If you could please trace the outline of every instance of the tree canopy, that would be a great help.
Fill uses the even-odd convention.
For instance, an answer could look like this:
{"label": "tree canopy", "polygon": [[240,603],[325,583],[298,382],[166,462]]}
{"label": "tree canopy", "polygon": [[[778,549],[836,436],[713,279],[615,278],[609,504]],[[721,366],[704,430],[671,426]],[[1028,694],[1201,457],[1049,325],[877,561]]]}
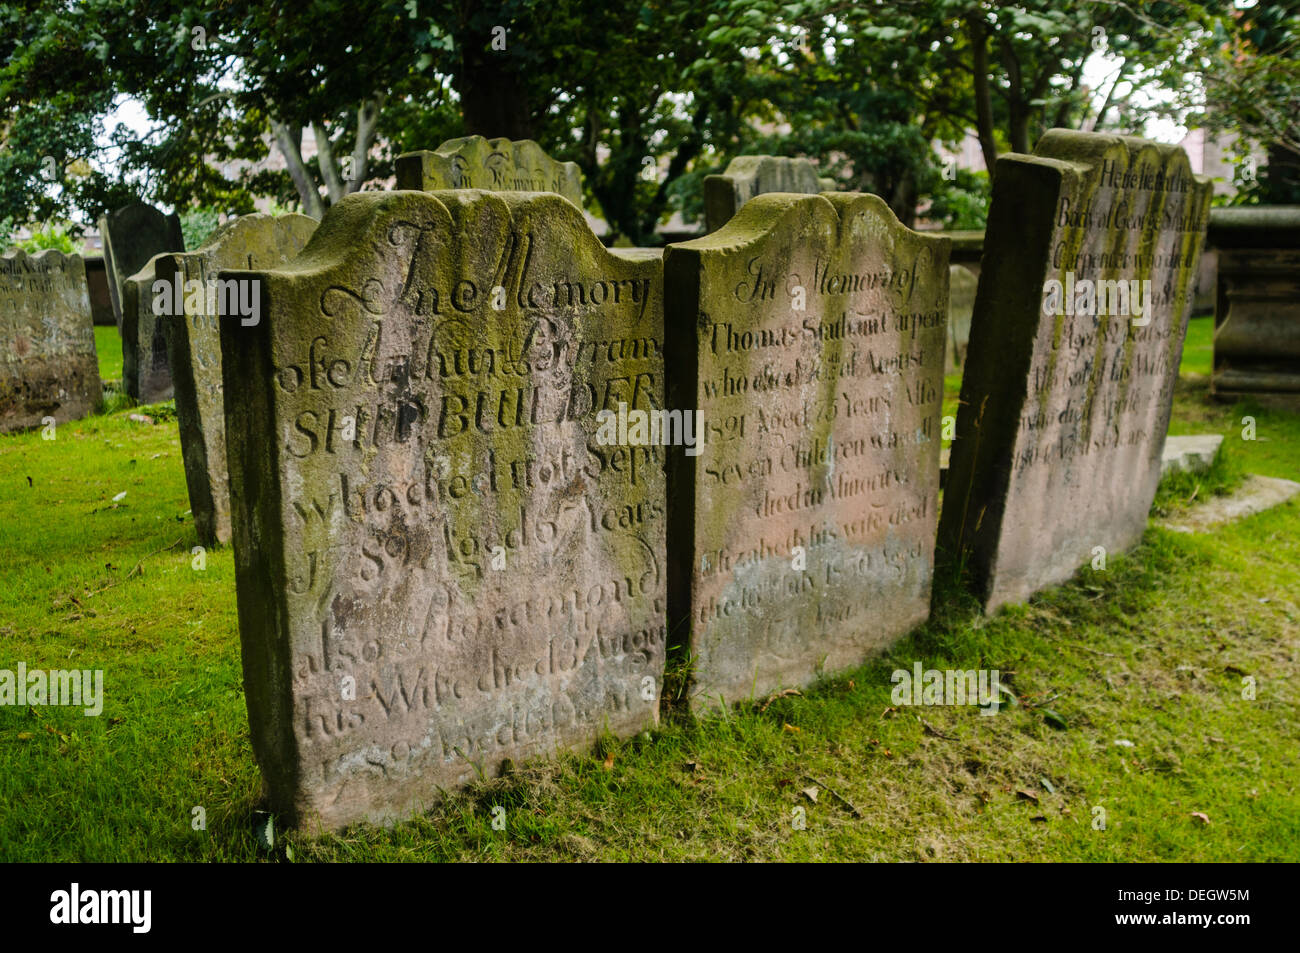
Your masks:
{"label": "tree canopy", "polygon": [[[316,215],[350,191],[382,186],[398,153],[469,133],[535,139],[553,156],[580,164],[593,207],[627,240],[646,245],[670,211],[699,212],[701,179],[737,154],[760,152],[813,156],[846,187],[876,191],[909,223],[920,203],[948,216],[981,184],[946,165],[937,144],[975,135],[988,170],[1002,151],[1027,151],[1052,126],[1140,132],[1143,115],[1157,112],[1264,143],[1271,161],[1262,200],[1285,200],[1300,154],[1297,120],[1300,21],[1293,4],[1260,2],[1245,10],[1220,4],[963,0],[607,0],[318,0],[278,5],[236,0],[22,0],[0,4],[0,220],[35,222],[77,216],[86,221],[134,196],[181,208],[201,206],[246,213],[263,196]],[[149,127],[142,136],[112,121],[124,104],[142,111]],[[1110,72],[1099,84],[1086,67],[1101,60]],[[317,152],[303,155],[308,130]]]}

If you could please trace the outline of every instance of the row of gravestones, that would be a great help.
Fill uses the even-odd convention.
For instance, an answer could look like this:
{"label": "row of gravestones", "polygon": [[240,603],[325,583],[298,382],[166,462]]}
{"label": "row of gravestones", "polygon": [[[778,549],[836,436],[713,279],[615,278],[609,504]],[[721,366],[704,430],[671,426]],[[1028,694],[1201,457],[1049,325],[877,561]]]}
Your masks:
{"label": "row of gravestones", "polygon": [[[530,143],[413,154],[398,160],[399,192],[349,195],[319,225],[299,216],[237,220],[198,251],[157,257],[133,290],[136,311],[166,320],[186,467],[198,530],[207,540],[233,533],[245,684],[253,744],[275,806],[294,822],[318,828],[405,816],[433,801],[439,789],[609,733],[626,737],[656,722],[669,641],[689,656],[689,705],[700,712],[856,665],[928,617],[936,556],[955,564],[988,609],[1069,577],[1100,546],[1115,552],[1139,539],[1155,489],[1210,194],[1181,151],[1132,138],[1052,131],[1031,155],[999,160],[948,483],[939,509],[939,426],[950,297],[949,240],[908,231],[874,195],[733,192],[732,217],[706,237],[660,250],[603,248],[581,217],[576,169],[553,163]],[[1101,279],[1138,309],[1098,314],[1082,289]]]}
{"label": "row of gravestones", "polygon": [[257,322],[219,322],[241,642],[252,739],[275,809],[314,829],[401,818],[432,803],[441,789],[611,733],[624,738],[656,723],[670,642],[689,660],[689,706],[703,712],[858,664],[928,618],[936,558],[954,564],[988,610],[1070,577],[1099,547],[1118,552],[1139,539],[1154,495],[1210,195],[1181,150],[1121,137],[1051,131],[1032,154],[999,160],[947,486],[940,511],[938,450],[949,292],[949,240],[908,231],[874,195],[777,193],[752,195],[711,235],[659,250],[603,248],[564,191],[573,180],[519,161],[453,163],[433,152],[403,158],[397,192],[353,194],[332,208],[299,255],[284,263],[215,271],[261,309]]}

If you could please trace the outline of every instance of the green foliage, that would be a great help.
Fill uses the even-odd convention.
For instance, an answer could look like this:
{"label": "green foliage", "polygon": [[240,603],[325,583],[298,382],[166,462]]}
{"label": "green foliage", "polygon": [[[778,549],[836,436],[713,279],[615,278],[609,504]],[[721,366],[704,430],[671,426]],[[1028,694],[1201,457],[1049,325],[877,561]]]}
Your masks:
{"label": "green foliage", "polygon": [[216,229],[220,223],[220,210],[209,206],[184,209],[179,215],[185,248],[191,250],[199,248]]}
{"label": "green foliage", "polygon": [[81,244],[72,234],[72,226],[67,223],[51,222],[33,229],[30,238],[17,243],[18,247],[32,255],[46,249],[56,250],[66,254],[78,254],[81,250]]}
{"label": "green foliage", "polygon": [[991,187],[987,172],[955,169],[955,178],[950,181],[941,179],[942,185],[933,191],[928,216],[930,220],[941,223],[945,229],[962,230],[981,230],[985,228],[991,197]]}

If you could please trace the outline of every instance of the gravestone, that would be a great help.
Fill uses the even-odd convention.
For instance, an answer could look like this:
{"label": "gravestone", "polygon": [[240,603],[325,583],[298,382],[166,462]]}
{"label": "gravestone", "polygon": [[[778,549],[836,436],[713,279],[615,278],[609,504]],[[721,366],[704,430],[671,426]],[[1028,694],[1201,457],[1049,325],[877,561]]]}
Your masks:
{"label": "gravestone", "polygon": [[666,362],[669,407],[700,409],[705,442],[699,455],[669,454],[669,616],[671,629],[687,642],[693,662],[691,706],[701,712],[781,688],[802,686],[822,674],[857,664],[929,617],[939,478],[940,417],[947,318],[948,241],[910,231],[876,195],[828,193],[816,196],[762,195],[750,200],[724,228],[709,236],[668,248],[665,261],[668,326]]}
{"label": "gravestone", "polygon": [[553,161],[537,143],[531,140],[488,139],[476,135],[446,141],[434,151],[423,150],[401,154],[396,161],[396,189],[426,191],[460,189],[477,189],[495,191],[545,191],[561,194],[580,209],[583,205],[581,171],[576,163]]}
{"label": "gravestone", "polygon": [[154,255],[165,252],[184,251],[184,244],[179,217],[175,214],[166,215],[148,204],[138,201],[100,217],[98,225],[103,242],[104,256],[110,297],[117,326],[122,329],[124,314],[122,296],[122,286],[128,278],[138,273]]}
{"label": "gravestone", "polygon": [[1248,396],[1261,397],[1270,402],[1281,400],[1294,404],[1300,401],[1300,207],[1265,206],[1213,209],[1206,239],[1217,255],[1217,284],[1215,295],[1214,369],[1211,384],[1212,393],[1220,399],[1235,400]]}
{"label": "gravestone", "polygon": [[587,744],[605,731],[626,738],[656,723],[665,656],[664,480],[661,448],[602,444],[598,411],[662,407],[662,262],[654,252],[607,252],[571,203],[552,193],[466,191],[355,193],[331,208],[302,254],[278,270],[221,273],[261,283],[262,320],[249,328],[226,321],[221,327],[234,550],[244,674],[252,741],[276,809],[304,827],[399,819],[433,802],[439,793],[527,758]]}
{"label": "gravestone", "polygon": [[110,294],[105,262],[103,256],[97,255],[84,258],[88,285],[93,325],[117,327]]}
{"label": "gravestone", "polygon": [[728,222],[745,203],[757,195],[774,192],[817,194],[824,190],[823,182],[818,177],[816,165],[808,159],[760,155],[750,155],[733,158],[722,174],[705,176],[704,195],[706,233],[712,233]]}
{"label": "gravestone", "polygon": [[167,340],[170,323],[169,316],[155,312],[154,282],[157,259],[153,257],[139,271],[122,281],[120,288],[123,311],[121,327],[123,366],[123,390],[142,405],[169,400],[174,396]]}
{"label": "gravestone", "polygon": [[950,265],[948,328],[948,352],[947,370],[952,373],[963,367],[969,341],[971,322],[978,281],[970,270],[960,265]]}
{"label": "gravestone", "polygon": [[219,319],[252,324],[261,316],[242,314],[251,295],[218,284],[218,273],[224,269],[266,269],[279,267],[302,251],[318,222],[299,213],[275,216],[259,213],[237,217],[221,226],[196,251],[162,255],[153,259],[155,280],[181,287],[179,306],[167,309],[179,316],[161,319],[170,322],[166,336],[190,504],[199,541],[206,546],[228,543],[231,536]]}
{"label": "gravestone", "polygon": [[32,257],[20,250],[0,255],[0,433],[40,426],[46,417],[62,422],[78,419],[92,412],[102,396],[84,265],[81,257],[47,249]]}
{"label": "gravestone", "polygon": [[939,531],[939,558],[964,567],[967,582],[989,611],[1071,577],[1080,566],[1130,547],[1141,538],[1160,476],[1162,454],[1210,200],[1210,182],[1192,174],[1184,150],[1129,137],[1054,130],[1042,137],[1033,155],[1009,155],[999,159]]}

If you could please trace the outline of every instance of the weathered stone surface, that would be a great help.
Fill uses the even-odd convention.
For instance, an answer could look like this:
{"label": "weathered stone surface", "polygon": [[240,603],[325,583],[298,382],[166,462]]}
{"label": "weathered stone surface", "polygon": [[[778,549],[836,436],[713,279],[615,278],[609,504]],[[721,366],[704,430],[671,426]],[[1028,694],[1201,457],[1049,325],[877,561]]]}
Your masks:
{"label": "weathered stone surface", "polygon": [[117,322],[114,314],[106,270],[104,256],[92,256],[84,258],[93,324],[97,326],[116,326]]}
{"label": "weathered stone surface", "polygon": [[139,271],[122,281],[120,288],[123,311],[121,328],[123,361],[123,391],[142,404],[164,401],[174,397],[167,338],[170,322],[167,316],[155,314],[153,286],[159,256],[148,261]]}
{"label": "weathered stone surface", "polygon": [[[299,213],[277,216],[259,213],[237,217],[216,230],[201,247],[192,252],[162,255],[153,259],[154,279],[180,289],[180,308],[171,305],[166,336],[190,505],[199,541],[206,546],[228,543],[231,536],[219,319],[244,324],[260,320],[260,315],[223,314],[223,303],[240,312],[240,302],[250,299],[246,293],[237,301],[217,281],[222,269],[269,269],[279,267],[302,251],[318,222]],[[156,294],[150,294],[156,308],[159,304]]]}
{"label": "weathered stone surface", "polygon": [[700,711],[808,681],[859,662],[928,617],[939,479],[939,423],[947,317],[948,241],[906,230],[877,196],[829,192],[820,196],[765,195],[754,198],[724,228],[705,238],[669,247],[666,254],[669,407],[701,409],[706,442],[698,456],[670,453],[669,612],[672,630],[688,641],[693,661],[692,706]]}
{"label": "weathered stone surface", "polygon": [[948,325],[947,366],[949,371],[959,370],[964,363],[970,336],[970,329],[978,281],[970,270],[960,265],[950,265]]}
{"label": "weathered stone surface", "polygon": [[[1160,476],[1161,458],[1210,200],[1210,182],[1191,173],[1184,150],[1127,137],[1053,130],[1043,137],[1032,156],[1010,155],[999,160],[939,534],[940,557],[964,566],[970,586],[989,610],[1068,578],[1101,547],[1114,554],[1140,540]],[[1105,311],[1082,293],[1097,280],[1151,282],[1126,304],[1115,284],[1104,289]]]}
{"label": "weathered stone surface", "polygon": [[1207,471],[1212,465],[1223,442],[1223,436],[1219,434],[1197,435],[1167,436],[1162,453],[1162,476],[1175,472],[1201,473]]}
{"label": "weathered stone surface", "polygon": [[358,820],[387,821],[418,811],[443,789],[496,773],[501,764],[588,743],[605,730],[624,737],[655,723],[665,652],[664,479],[659,448],[600,445],[598,409],[662,406],[662,262],[656,254],[605,251],[571,203],[554,194],[468,191],[353,193],[330,210],[303,253],[279,270],[235,273],[262,282],[262,321],[249,328],[226,322],[221,329],[236,575],[245,683],[253,745],[277,809],[302,826],[333,828]]}
{"label": "weathered stone surface", "polygon": [[397,189],[428,191],[452,189],[477,189],[495,191],[546,191],[560,194],[581,209],[583,205],[581,171],[576,163],[555,161],[533,140],[488,139],[477,135],[446,141],[434,151],[423,150],[405,153],[398,157],[396,164]]}
{"label": "weathered stone surface", "polygon": [[722,174],[706,176],[704,183],[705,223],[707,234],[716,231],[728,222],[745,203],[757,195],[775,192],[810,194],[818,194],[824,190],[817,174],[817,166],[808,159],[775,156],[751,155],[737,157],[730,162]]}
{"label": "weathered stone surface", "polygon": [[1188,511],[1173,518],[1161,520],[1159,525],[1168,530],[1185,533],[1209,532],[1226,523],[1237,521],[1286,503],[1300,494],[1300,483],[1285,479],[1249,474],[1236,490],[1227,496],[1214,496],[1202,501]]}
{"label": "weathered stone surface", "polygon": [[17,250],[0,256],[0,433],[39,426],[47,415],[62,423],[89,415],[102,397],[84,265],[80,257],[48,249],[33,256]]}
{"label": "weathered stone surface", "polygon": [[158,253],[184,251],[184,244],[179,218],[176,214],[165,215],[157,209],[143,202],[135,202],[99,218],[98,223],[103,242],[105,263],[111,301],[117,325],[121,329],[124,315],[122,296],[122,286],[126,280],[140,271]]}
{"label": "weathered stone surface", "polygon": [[1222,399],[1234,400],[1244,396],[1281,395],[1300,402],[1300,207],[1273,207],[1213,209],[1207,237],[1217,256],[1216,325],[1211,392]]}

